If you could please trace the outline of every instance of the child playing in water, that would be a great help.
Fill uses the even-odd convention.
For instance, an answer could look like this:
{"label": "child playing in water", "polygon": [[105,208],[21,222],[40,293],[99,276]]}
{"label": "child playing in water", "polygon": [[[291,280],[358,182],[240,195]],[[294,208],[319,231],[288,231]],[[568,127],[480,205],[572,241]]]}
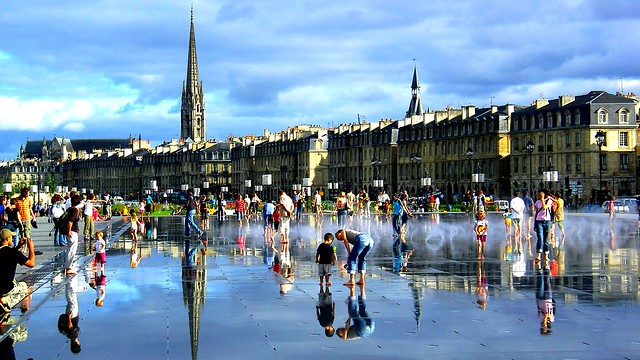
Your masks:
{"label": "child playing in water", "polygon": [[95,234],[95,257],[96,269],[99,264],[101,274],[104,274],[104,265],[106,262],[106,243],[103,237],[104,236],[102,231],[97,231]]}
{"label": "child playing in water", "polygon": [[137,233],[138,235],[138,229],[139,225],[137,215],[134,213],[132,213],[130,219],[130,225],[131,227],[130,232],[133,240],[136,241],[138,240]]}
{"label": "child playing in water", "polygon": [[511,214],[510,209],[506,208],[502,216],[503,216],[504,221],[505,225],[505,229],[508,237],[512,236],[511,235]]}
{"label": "child playing in water", "polygon": [[324,278],[327,287],[332,285],[329,280],[331,273],[331,268],[335,263],[336,258],[335,249],[332,244],[334,237],[331,233],[325,233],[323,241],[318,247],[316,253],[316,263],[318,263],[318,273],[320,281],[320,286],[324,285],[323,284],[323,280]]}
{"label": "child playing in water", "polygon": [[478,259],[483,261],[484,257],[485,246],[486,240],[486,236],[488,227],[488,223],[486,219],[484,211],[477,211],[476,219],[474,227],[474,231],[476,235],[477,245]]}

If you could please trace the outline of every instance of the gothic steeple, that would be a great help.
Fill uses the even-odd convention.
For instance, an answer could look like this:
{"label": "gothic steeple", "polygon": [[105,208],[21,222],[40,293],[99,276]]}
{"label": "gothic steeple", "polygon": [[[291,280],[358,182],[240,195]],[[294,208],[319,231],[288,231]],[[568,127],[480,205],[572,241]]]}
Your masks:
{"label": "gothic steeple", "polygon": [[414,64],[414,68],[412,84],[411,88],[412,98],[408,109],[406,113],[406,118],[416,115],[422,115],[423,111],[420,98],[420,88],[418,80],[417,66],[418,65]]}
{"label": "gothic steeple", "polygon": [[197,56],[195,35],[193,9],[192,6],[191,11],[190,34],[188,52],[187,74],[186,79],[183,83],[182,92],[181,119],[181,139],[191,139],[195,142],[206,141],[206,129],[205,110],[204,95],[202,83],[199,79]]}

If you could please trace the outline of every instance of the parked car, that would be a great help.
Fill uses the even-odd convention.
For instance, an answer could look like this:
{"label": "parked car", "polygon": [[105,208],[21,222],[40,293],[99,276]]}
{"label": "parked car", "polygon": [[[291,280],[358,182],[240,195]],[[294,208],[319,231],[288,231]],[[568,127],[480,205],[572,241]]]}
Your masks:
{"label": "parked car", "polygon": [[495,200],[495,202],[494,202],[497,207],[498,211],[503,211],[510,208],[510,201],[508,200]]}
{"label": "parked car", "polygon": [[633,213],[637,213],[638,211],[638,200],[635,198],[620,198],[616,200],[619,201],[624,205],[625,205],[629,207],[629,212]]}
{"label": "parked car", "polygon": [[[628,205],[624,205],[621,201],[615,200],[613,206],[615,214],[616,213],[629,213],[629,209],[630,210]],[[608,213],[609,211],[609,202],[611,201],[605,201],[602,205],[602,211]]]}

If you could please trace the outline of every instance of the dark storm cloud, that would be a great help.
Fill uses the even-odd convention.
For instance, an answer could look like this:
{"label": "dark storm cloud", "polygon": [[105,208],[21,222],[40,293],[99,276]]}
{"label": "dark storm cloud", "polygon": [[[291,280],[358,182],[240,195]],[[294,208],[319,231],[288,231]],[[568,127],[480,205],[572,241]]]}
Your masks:
{"label": "dark storm cloud", "polygon": [[[437,1],[419,2],[375,0],[343,2],[311,1],[221,1],[200,0],[193,3],[199,66],[207,103],[208,134],[221,138],[232,134],[261,133],[265,123],[274,132],[298,121],[324,125],[354,120],[357,114],[366,114],[369,121],[402,117],[409,101],[413,58],[418,66],[424,104],[436,110],[449,104],[486,103],[492,95],[496,102],[529,103],[542,92],[550,96],[585,93],[595,87],[615,92],[620,77],[632,91],[640,85],[640,75],[635,58],[640,48],[640,8],[635,1],[568,0],[564,1]],[[179,136],[180,95],[185,77],[191,3],[143,0],[134,2],[66,0],[52,4],[25,2],[5,2],[0,17],[0,131],[20,130],[20,136],[59,133],[121,137],[133,132],[143,132],[143,137],[156,140]],[[15,149],[0,144],[0,154],[15,154]]]}

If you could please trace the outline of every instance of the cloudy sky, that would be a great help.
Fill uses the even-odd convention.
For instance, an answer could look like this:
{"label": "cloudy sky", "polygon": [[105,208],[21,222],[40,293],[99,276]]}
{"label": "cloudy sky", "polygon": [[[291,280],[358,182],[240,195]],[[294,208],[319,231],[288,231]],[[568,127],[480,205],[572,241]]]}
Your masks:
{"label": "cloudy sky", "polygon": [[[637,1],[562,0],[554,1],[471,0],[465,1],[313,0],[290,1],[196,0],[194,6],[199,69],[206,95],[207,136],[222,140],[229,135],[261,134],[265,127],[274,132],[296,124],[334,125],[356,121],[359,113],[369,121],[402,118],[409,104],[411,77],[415,60],[418,68],[423,106],[433,109],[471,104],[478,106],[511,103],[525,106],[538,97],[552,98],[565,94],[582,94],[592,90],[640,92],[640,20],[640,7]],[[123,138],[138,134],[156,144],[179,136],[180,89],[185,78],[191,1],[163,0],[116,1],[47,0],[43,1],[5,1],[0,16],[0,98],[0,159],[14,158],[24,141],[61,136],[68,138]]]}

